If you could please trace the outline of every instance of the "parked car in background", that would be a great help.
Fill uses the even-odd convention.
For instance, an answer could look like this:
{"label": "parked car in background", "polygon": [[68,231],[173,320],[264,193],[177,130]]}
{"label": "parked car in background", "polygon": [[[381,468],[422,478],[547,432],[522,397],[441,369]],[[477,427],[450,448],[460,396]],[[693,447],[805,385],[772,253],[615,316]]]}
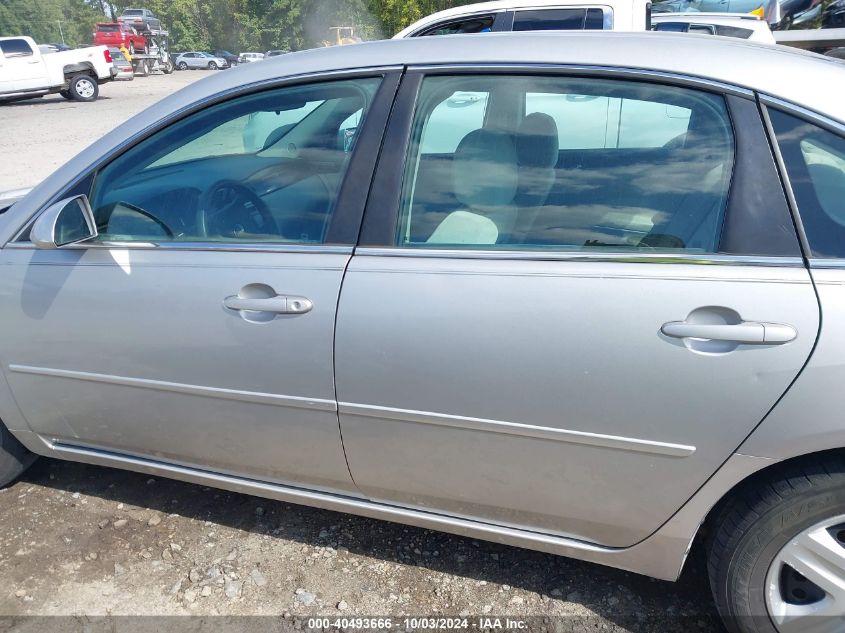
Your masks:
{"label": "parked car in background", "polygon": [[194,51],[182,53],[177,56],[174,61],[176,68],[180,70],[197,69],[204,69],[213,70],[224,69],[228,67],[228,63],[223,57],[217,57],[205,52]]}
{"label": "parked car in background", "polygon": [[290,52],[287,50],[278,49],[276,50],[268,50],[264,55],[265,60],[267,58],[279,56],[284,55]]}
{"label": "parked car in background", "polygon": [[120,49],[112,47],[109,51],[113,61],[114,66],[118,71],[115,77],[116,80],[134,80],[135,72],[132,63],[125,58]]}
{"label": "parked car in background", "polygon": [[425,17],[394,35],[394,39],[439,35],[516,31],[581,30],[605,30],[642,31],[648,29],[651,3],[647,0],[611,0],[593,3],[574,0],[496,0],[489,2],[460,6],[435,13]]}
{"label": "parked car in background", "polygon": [[834,0],[825,6],[822,12],[822,24],[823,28],[840,28],[845,27],[845,0]]}
{"label": "parked car in background", "polygon": [[652,10],[654,15],[662,13],[678,13],[693,12],[714,13],[753,14],[765,20],[773,30],[786,29],[790,27],[794,18],[799,14],[809,9],[817,0],[660,0],[653,4]]}
{"label": "parked car in background", "polygon": [[218,49],[211,53],[213,56],[222,58],[226,60],[229,66],[234,66],[238,65],[239,61],[239,56],[226,50],[222,49]]}
{"label": "parked car in background", "polygon": [[161,22],[155,16],[151,10],[144,8],[126,8],[118,19],[118,21],[132,26],[141,33],[161,30]]}
{"label": "parked car in background", "polygon": [[[11,482],[39,455],[114,467],[542,550],[672,580],[678,579],[692,544],[701,545],[716,605],[734,633],[840,631],[845,609],[845,361],[845,102],[833,87],[845,83],[845,67],[820,56],[726,38],[643,32],[498,35],[365,43],[343,49],[318,49],[247,67],[174,93],[95,142],[7,210],[0,226],[3,272],[0,276],[0,486]],[[258,151],[244,144],[243,128],[250,115],[281,117]]]}
{"label": "parked car in background", "polygon": [[148,47],[147,39],[138,33],[134,27],[125,23],[116,22],[112,23],[97,23],[95,32],[93,34],[94,44],[118,48],[125,46],[132,56],[137,52],[148,53]]}
{"label": "parked car in background", "polygon": [[98,95],[99,86],[112,80],[118,74],[108,50],[104,45],[44,54],[31,37],[0,37],[0,101],[4,101],[43,96],[47,94],[59,93],[66,98],[81,101],[94,101]]}
{"label": "parked car in background", "polygon": [[256,52],[244,52],[239,55],[239,63],[249,63],[262,60],[264,59],[264,54]]}
{"label": "parked car in background", "polygon": [[769,24],[755,15],[745,14],[705,13],[678,13],[652,15],[652,30],[663,32],[678,32],[717,35],[737,38],[771,44],[776,44]]}

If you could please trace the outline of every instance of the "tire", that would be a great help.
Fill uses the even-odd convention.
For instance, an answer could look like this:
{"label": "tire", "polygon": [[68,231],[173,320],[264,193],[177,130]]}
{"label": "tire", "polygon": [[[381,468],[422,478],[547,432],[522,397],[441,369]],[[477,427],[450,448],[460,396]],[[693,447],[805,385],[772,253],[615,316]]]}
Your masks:
{"label": "tire", "polygon": [[186,71],[188,68],[188,66],[186,62],[180,62],[178,65],[178,69],[182,71]]}
{"label": "tire", "polygon": [[128,49],[130,56],[134,55],[136,51],[135,47],[134,42],[130,41]]}
{"label": "tire", "polygon": [[208,69],[211,70],[218,70],[218,67],[216,63],[214,62],[210,62],[208,65]]}
{"label": "tire", "polygon": [[169,60],[164,64],[162,69],[165,74],[169,74],[173,73],[174,69],[174,65],[173,65],[172,61]]}
{"label": "tire", "polygon": [[[735,633],[774,633],[781,629],[801,630],[810,624],[824,624],[821,616],[808,613],[825,605],[841,618],[845,612],[845,595],[827,580],[832,572],[839,581],[845,578],[845,458],[829,454],[800,461],[759,477],[754,477],[741,487],[718,512],[708,543],[708,574],[716,605],[729,630]],[[788,611],[799,616],[806,613],[810,620],[784,622],[777,614]],[[814,569],[821,569],[818,561],[824,561],[825,574],[816,575]],[[822,587],[835,587],[829,592]],[[834,626],[838,620],[831,618]]]}
{"label": "tire", "polygon": [[68,90],[62,90],[58,93],[64,98],[70,100],[73,98]]}
{"label": "tire", "polygon": [[143,59],[138,68],[138,71],[141,76],[146,77],[150,75],[149,62]]}
{"label": "tire", "polygon": [[89,75],[85,74],[79,74],[70,78],[68,91],[72,99],[77,101],[88,102],[95,101],[99,93],[99,88],[96,80]]}
{"label": "tire", "polygon": [[26,449],[6,428],[1,422],[0,425],[0,488],[4,487],[19,477],[35,460],[36,456]]}

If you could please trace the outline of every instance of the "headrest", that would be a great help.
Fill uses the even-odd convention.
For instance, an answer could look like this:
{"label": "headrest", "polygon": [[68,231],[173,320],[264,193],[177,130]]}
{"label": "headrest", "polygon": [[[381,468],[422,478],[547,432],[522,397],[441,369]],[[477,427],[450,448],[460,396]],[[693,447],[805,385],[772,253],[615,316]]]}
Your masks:
{"label": "headrest", "polygon": [[518,179],[518,171],[516,151],[510,134],[479,129],[469,133],[461,141],[456,150],[452,160],[453,189],[456,197],[460,203],[471,209],[488,209],[501,207],[511,204],[517,191]]}
{"label": "headrest", "polygon": [[536,112],[526,116],[519,127],[516,142],[519,166],[550,168],[556,167],[559,156],[559,145],[558,128],[553,118],[548,114]]}

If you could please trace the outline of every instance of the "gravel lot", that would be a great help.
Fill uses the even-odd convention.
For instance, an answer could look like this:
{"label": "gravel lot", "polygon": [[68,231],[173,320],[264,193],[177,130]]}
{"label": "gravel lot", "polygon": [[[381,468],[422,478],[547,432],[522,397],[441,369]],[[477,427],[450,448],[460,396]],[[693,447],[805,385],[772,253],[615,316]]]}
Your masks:
{"label": "gravel lot", "polygon": [[129,81],[112,82],[101,87],[99,99],[91,103],[71,102],[57,95],[0,105],[0,129],[3,133],[1,142],[4,158],[0,163],[0,191],[33,186],[88,145],[128,118],[172,92],[208,75],[208,71],[187,71],[164,75],[158,74]]}
{"label": "gravel lot", "polygon": [[[103,615],[284,615],[282,623],[313,615],[352,616],[445,615],[479,617],[526,618],[528,630],[665,632],[672,631],[722,631],[712,604],[700,551],[696,549],[680,582],[673,584],[578,561],[393,524],[302,507],[126,472],[42,459],[19,481],[0,493],[0,630],[46,630],[47,623],[17,616],[73,615],[73,619],[49,619],[55,630],[68,630]],[[9,160],[1,162],[0,190],[32,185],[117,123],[168,93],[206,75],[201,72],[184,72],[104,86],[101,99],[93,104],[71,103],[57,96],[0,107],[3,155],[14,156],[15,170],[9,171]],[[241,621],[231,630],[245,630]]]}

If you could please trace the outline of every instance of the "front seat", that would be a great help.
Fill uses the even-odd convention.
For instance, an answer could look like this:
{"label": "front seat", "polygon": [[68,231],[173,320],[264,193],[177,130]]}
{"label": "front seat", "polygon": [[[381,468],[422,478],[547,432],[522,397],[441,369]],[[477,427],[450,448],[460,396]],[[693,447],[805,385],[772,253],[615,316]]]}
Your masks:
{"label": "front seat", "polygon": [[512,233],[506,241],[520,244],[531,231],[541,209],[545,205],[556,178],[555,170],[559,159],[559,140],[557,124],[551,116],[545,113],[535,112],[526,116],[518,128],[516,138],[516,147],[518,162],[518,188],[514,201],[518,209],[517,221]]}
{"label": "front seat", "polygon": [[460,142],[452,159],[452,184],[454,195],[462,206],[445,217],[426,242],[430,244],[459,244],[492,245],[497,243],[500,234],[507,235],[513,230],[516,217],[516,208],[513,204],[519,181],[516,149],[512,137],[508,134],[496,131],[480,129],[469,133]]}

